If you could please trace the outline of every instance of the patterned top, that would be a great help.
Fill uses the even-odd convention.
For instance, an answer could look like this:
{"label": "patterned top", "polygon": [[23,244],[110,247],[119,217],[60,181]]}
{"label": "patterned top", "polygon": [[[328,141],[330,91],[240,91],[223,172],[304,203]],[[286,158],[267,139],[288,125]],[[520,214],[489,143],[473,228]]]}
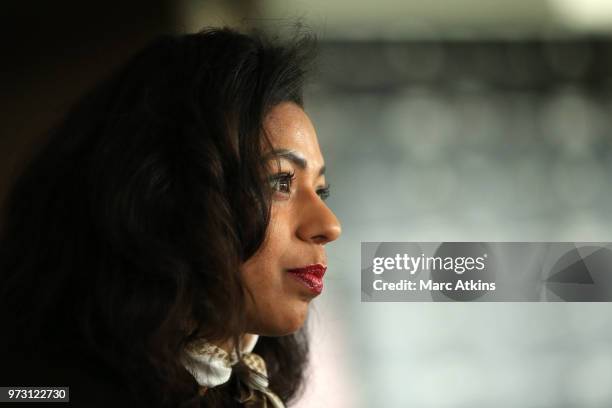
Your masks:
{"label": "patterned top", "polygon": [[[194,377],[200,386],[200,394],[204,395],[207,389],[223,384],[228,381],[231,375],[232,368],[239,360],[235,350],[230,354],[219,347],[202,339],[188,345],[185,349],[185,355],[181,357],[182,362],[185,367]],[[243,383],[245,390],[241,394],[239,400],[247,405],[251,402],[261,401],[261,406],[273,408],[285,408],[281,399],[269,389],[266,365],[262,357],[252,352],[259,337],[255,335],[249,335],[245,344],[241,344],[242,360],[252,371],[247,381]]]}

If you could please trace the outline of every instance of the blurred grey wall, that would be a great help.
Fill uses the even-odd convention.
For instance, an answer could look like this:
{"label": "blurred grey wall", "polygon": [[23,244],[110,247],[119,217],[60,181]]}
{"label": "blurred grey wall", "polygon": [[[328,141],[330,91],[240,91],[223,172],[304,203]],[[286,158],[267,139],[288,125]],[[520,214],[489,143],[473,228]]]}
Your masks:
{"label": "blurred grey wall", "polygon": [[[316,125],[325,156],[332,193],[328,202],[343,223],[343,237],[330,246],[328,285],[318,307],[314,337],[329,331],[341,334],[345,358],[339,360],[358,406],[365,407],[573,407],[612,407],[612,315],[608,304],[436,303],[360,303],[360,241],[612,241],[612,185],[612,42],[601,35],[560,39],[486,40],[322,41],[320,69],[309,91],[307,109]],[[339,397],[337,406],[354,406]]]}

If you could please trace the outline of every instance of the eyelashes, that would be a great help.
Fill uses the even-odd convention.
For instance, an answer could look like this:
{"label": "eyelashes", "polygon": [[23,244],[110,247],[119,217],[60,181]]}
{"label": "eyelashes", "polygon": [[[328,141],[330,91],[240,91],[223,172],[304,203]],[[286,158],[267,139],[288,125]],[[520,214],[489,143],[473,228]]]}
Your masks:
{"label": "eyelashes", "polygon": [[[282,194],[288,196],[290,195],[292,190],[292,186],[296,179],[295,172],[282,172],[269,176],[268,181],[271,189],[276,193]],[[330,193],[330,184],[328,184],[323,187],[317,189],[317,195],[324,201],[329,197]]]}
{"label": "eyelashes", "polygon": [[321,188],[317,190],[317,193],[322,200],[324,201],[329,197],[330,193],[330,186],[329,182],[326,186]]}
{"label": "eyelashes", "polygon": [[282,172],[274,175],[270,176],[268,180],[271,187],[273,191],[286,194],[291,194],[291,187],[295,179],[295,172]]}

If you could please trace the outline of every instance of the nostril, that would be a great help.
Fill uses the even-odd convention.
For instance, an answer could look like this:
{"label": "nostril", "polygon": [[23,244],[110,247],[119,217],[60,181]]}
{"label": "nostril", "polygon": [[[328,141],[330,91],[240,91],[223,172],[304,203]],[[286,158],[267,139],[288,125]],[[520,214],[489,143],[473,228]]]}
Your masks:
{"label": "nostril", "polygon": [[323,244],[329,241],[324,235],[318,235],[313,237],[312,236],[312,241],[317,244]]}
{"label": "nostril", "polygon": [[325,244],[334,240],[337,239],[338,235],[333,232],[329,232],[331,233],[317,235],[311,238],[312,242],[316,243],[317,244]]}

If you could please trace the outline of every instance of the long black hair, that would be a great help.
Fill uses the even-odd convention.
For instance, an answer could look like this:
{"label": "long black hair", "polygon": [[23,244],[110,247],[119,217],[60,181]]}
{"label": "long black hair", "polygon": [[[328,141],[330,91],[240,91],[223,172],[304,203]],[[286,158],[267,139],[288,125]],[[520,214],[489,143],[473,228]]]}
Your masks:
{"label": "long black hair", "polygon": [[[312,37],[303,35],[290,43],[272,41],[260,35],[239,33],[230,29],[208,29],[199,33],[160,37],[82,99],[52,134],[15,183],[7,200],[0,244],[0,313],[6,328],[3,347],[11,354],[38,361],[41,355],[51,360],[85,362],[98,371],[105,370],[134,400],[150,406],[232,406],[232,380],[199,397],[197,383],[176,358],[186,343],[198,338],[236,340],[245,330],[245,294],[239,272],[240,265],[257,251],[264,239],[270,216],[270,191],[262,156],[267,141],[262,125],[265,116],[277,103],[289,101],[302,105],[303,80],[312,55]],[[301,385],[307,356],[307,340],[303,330],[290,336],[260,338],[255,349],[267,362],[271,389],[287,402],[297,395]],[[4,364],[5,376],[17,368]]]}

